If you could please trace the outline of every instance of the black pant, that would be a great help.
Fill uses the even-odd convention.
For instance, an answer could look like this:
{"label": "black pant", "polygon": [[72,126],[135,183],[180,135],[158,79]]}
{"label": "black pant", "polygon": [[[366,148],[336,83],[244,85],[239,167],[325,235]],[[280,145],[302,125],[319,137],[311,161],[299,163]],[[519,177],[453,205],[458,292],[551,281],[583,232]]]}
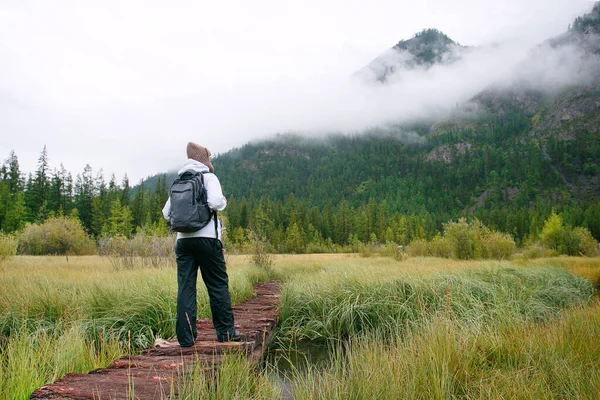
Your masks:
{"label": "black pant", "polygon": [[221,240],[212,238],[186,238],[177,240],[175,251],[177,263],[178,286],[176,332],[179,343],[182,347],[192,346],[197,336],[196,325],[197,304],[196,297],[196,285],[199,266],[201,274],[209,295],[213,324],[217,334],[217,338],[224,338],[235,333],[233,313],[231,307],[230,294],[228,288],[228,279]]}

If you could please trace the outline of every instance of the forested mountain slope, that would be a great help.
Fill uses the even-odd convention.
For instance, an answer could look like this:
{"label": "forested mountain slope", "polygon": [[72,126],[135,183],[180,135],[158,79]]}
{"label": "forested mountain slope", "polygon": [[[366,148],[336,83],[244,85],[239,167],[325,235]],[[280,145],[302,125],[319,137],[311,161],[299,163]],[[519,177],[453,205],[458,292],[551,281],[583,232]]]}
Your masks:
{"label": "forested mountain slope", "polygon": [[[569,223],[586,226],[600,239],[600,69],[597,31],[600,6],[596,5],[592,13],[578,19],[569,32],[534,49],[520,67],[524,72],[511,83],[489,88],[458,109],[456,115],[432,124],[423,123],[417,128],[399,126],[393,129],[353,136],[331,136],[319,139],[282,135],[275,139],[247,145],[219,156],[215,161],[226,191],[236,203],[250,198],[284,202],[290,195],[307,206],[322,209],[328,206],[338,207],[342,199],[357,210],[371,201],[385,205],[386,212],[421,217],[427,226],[439,228],[444,221],[471,213],[491,226],[512,233],[519,239],[536,234],[544,218],[554,209],[564,213]],[[538,58],[551,53],[558,66],[574,63],[564,57],[578,57],[575,71],[557,79],[553,70],[544,69],[545,61]],[[420,140],[414,140],[416,131]]]}
{"label": "forested mountain slope", "polygon": [[[568,32],[533,49],[512,74],[512,80],[496,82],[443,116],[350,135],[281,135],[259,142],[253,142],[215,157],[213,163],[230,204],[222,216],[227,219],[227,237],[242,246],[252,231],[268,239],[276,249],[284,251],[311,251],[310,247],[332,250],[336,244],[379,241],[406,244],[417,238],[433,238],[448,220],[477,217],[490,228],[512,234],[518,242],[539,238],[539,232],[554,209],[567,225],[587,227],[598,240],[600,236],[600,2],[590,14],[578,18]],[[113,176],[107,184],[100,171],[95,178],[89,165],[75,178],[63,168],[51,172],[45,148],[34,174],[22,175],[14,151],[0,168],[0,232],[16,232],[28,223],[40,223],[55,215],[76,215],[88,233],[97,238],[116,233],[128,236],[141,227],[166,234],[167,228],[160,212],[175,174],[158,175],[131,189],[126,176],[120,186]],[[444,53],[456,44],[439,31],[426,31],[401,43],[416,61],[420,76],[451,61]],[[402,76],[369,86],[379,90],[402,81]]]}
{"label": "forested mountain slope", "polygon": [[[459,107],[454,114],[440,121],[426,121],[353,135],[331,135],[319,138],[297,135],[279,135],[272,139],[248,144],[216,157],[214,164],[230,202],[227,213],[230,229],[251,229],[281,236],[295,224],[304,235],[317,234],[344,244],[353,232],[361,240],[392,238],[399,243],[420,236],[431,236],[440,230],[444,222],[464,216],[475,216],[492,228],[511,233],[520,241],[537,235],[551,211],[561,212],[566,223],[587,228],[600,240],[600,66],[598,60],[598,18],[600,7],[597,3],[592,13],[577,19],[568,32],[533,49],[520,66],[513,81],[490,87]],[[404,43],[414,57],[419,50],[443,46],[431,54],[443,54],[456,44],[439,31],[425,31]],[[443,59],[422,59],[424,64],[439,62]],[[567,64],[572,71],[555,72]],[[146,187],[154,186],[151,179]]]}

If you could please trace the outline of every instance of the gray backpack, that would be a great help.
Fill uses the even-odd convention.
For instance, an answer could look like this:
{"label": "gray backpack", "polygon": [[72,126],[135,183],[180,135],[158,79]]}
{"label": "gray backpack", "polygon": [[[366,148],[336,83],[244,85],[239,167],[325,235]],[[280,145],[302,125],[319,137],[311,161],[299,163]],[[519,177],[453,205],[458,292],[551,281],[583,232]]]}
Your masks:
{"label": "gray backpack", "polygon": [[199,230],[206,226],[214,215],[215,223],[215,232],[217,232],[217,213],[211,210],[207,203],[207,196],[206,189],[204,185],[203,173],[195,173],[187,171],[178,176],[170,188],[170,220],[171,230],[178,232],[194,232]]}

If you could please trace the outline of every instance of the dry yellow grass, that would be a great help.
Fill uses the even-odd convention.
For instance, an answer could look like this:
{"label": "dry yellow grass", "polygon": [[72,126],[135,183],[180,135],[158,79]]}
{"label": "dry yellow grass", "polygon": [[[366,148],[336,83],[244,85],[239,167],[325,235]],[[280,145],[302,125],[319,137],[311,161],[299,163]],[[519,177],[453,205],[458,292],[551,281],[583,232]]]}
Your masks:
{"label": "dry yellow grass", "polygon": [[363,257],[353,254],[312,254],[310,255],[279,255],[274,258],[273,268],[276,272],[297,284],[310,286],[347,280],[362,282],[382,282],[392,279],[420,279],[425,277],[447,273],[461,272],[480,268],[512,265],[508,262],[492,261],[487,260],[475,261],[454,260],[442,258],[419,257],[409,258],[401,262],[388,257]]}

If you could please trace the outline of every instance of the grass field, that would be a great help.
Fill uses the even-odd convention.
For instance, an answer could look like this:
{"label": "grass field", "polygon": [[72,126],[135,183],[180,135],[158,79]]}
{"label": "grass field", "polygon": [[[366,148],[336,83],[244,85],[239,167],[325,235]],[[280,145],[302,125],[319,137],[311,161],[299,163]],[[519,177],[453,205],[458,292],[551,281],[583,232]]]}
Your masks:
{"label": "grass field", "polygon": [[[221,366],[215,382],[198,371],[188,376],[180,388],[180,398],[281,398],[282,390],[298,399],[383,399],[518,398],[529,399],[600,398],[600,306],[595,292],[600,283],[600,259],[562,258],[509,262],[463,261],[429,258],[410,258],[400,262],[390,258],[343,255],[276,255],[271,270],[253,266],[247,256],[228,256],[228,265],[233,303],[238,303],[252,296],[252,283],[276,278],[284,281],[281,327],[276,336],[273,353],[292,359],[308,340],[329,350],[325,362],[301,368],[289,367],[285,380],[272,362],[259,369],[234,356]],[[107,258],[96,257],[19,257],[4,261],[0,267],[0,398],[25,399],[36,388],[54,380],[68,372],[80,372],[104,366],[124,354],[149,346],[156,337],[173,337],[176,289],[175,269],[167,268],[115,269]],[[199,284],[199,316],[209,316],[208,300],[203,286]]]}

